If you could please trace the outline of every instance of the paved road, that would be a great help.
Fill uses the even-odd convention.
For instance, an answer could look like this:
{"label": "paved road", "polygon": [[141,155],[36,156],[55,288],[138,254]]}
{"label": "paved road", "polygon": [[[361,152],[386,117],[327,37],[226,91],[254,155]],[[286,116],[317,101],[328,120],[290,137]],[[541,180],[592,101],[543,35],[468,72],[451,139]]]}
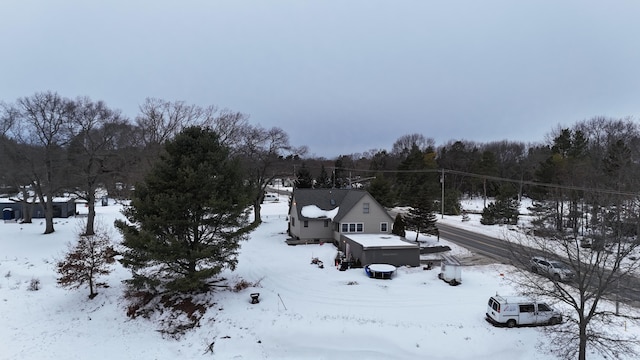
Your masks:
{"label": "paved road", "polygon": [[506,245],[505,241],[489,236],[473,232],[442,223],[437,223],[441,238],[451,241],[466,248],[471,251],[491,258],[500,263],[510,264],[517,263],[513,257],[512,251]]}
{"label": "paved road", "polygon": [[[439,229],[441,238],[450,241],[466,248],[475,253],[477,253],[493,259],[497,262],[505,264],[510,264],[525,268],[526,261],[534,251],[530,249],[520,248],[515,248],[503,240],[493,237],[473,232],[442,223],[437,224]],[[614,300],[617,292],[621,301],[636,307],[640,307],[640,278],[630,278],[625,281],[617,285],[617,289],[612,289],[609,299]]]}

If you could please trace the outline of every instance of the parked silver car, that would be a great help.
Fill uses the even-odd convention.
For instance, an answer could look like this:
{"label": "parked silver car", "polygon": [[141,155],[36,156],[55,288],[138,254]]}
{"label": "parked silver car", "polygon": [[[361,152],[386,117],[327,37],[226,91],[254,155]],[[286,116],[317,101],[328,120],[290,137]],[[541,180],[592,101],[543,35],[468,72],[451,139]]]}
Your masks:
{"label": "parked silver car", "polygon": [[565,264],[559,261],[551,260],[541,257],[536,256],[531,258],[531,271],[537,274],[549,277],[556,281],[568,281],[572,280],[575,276],[574,272]]}

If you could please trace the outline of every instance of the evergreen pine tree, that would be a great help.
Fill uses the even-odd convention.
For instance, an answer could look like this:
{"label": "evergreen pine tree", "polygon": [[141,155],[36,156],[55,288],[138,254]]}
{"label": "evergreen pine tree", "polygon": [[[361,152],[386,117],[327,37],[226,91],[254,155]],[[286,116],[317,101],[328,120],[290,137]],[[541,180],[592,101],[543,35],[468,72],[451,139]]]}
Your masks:
{"label": "evergreen pine tree", "polygon": [[301,168],[297,171],[295,183],[295,188],[312,188],[313,186],[313,179],[309,170],[304,163]]}
{"label": "evergreen pine tree", "polygon": [[422,151],[418,146],[414,144],[406,157],[398,166],[399,174],[398,172],[396,184],[395,183],[397,199],[401,205],[410,205],[415,202],[415,196],[419,193],[431,198],[439,197],[441,192],[441,185],[439,181],[440,175],[435,169],[437,169],[436,154],[431,148]]}
{"label": "evergreen pine tree", "polygon": [[407,229],[417,232],[415,241],[418,241],[419,234],[439,236],[439,231],[436,225],[437,218],[434,212],[434,208],[433,201],[427,199],[422,196],[418,196],[415,198],[422,201],[416,201],[410,210],[406,221]]}
{"label": "evergreen pine tree", "polygon": [[[444,205],[444,215],[458,215],[462,212],[462,207],[460,203],[460,199],[461,195],[458,191],[454,190],[445,190]],[[442,209],[440,201],[438,202],[438,209]]]}
{"label": "evergreen pine tree", "polygon": [[517,224],[519,215],[519,203],[517,200],[509,198],[497,198],[495,202],[488,205],[483,211],[480,222],[485,225],[504,224],[508,224],[513,225]]}
{"label": "evergreen pine tree", "polygon": [[331,187],[330,183],[330,179],[328,175],[324,166],[325,165],[321,165],[321,167],[320,174],[316,180],[316,184],[315,187],[318,188],[329,188]]}
{"label": "evergreen pine tree", "polygon": [[381,204],[386,207],[390,207],[393,206],[393,196],[391,188],[391,183],[382,174],[378,174],[370,183],[366,190]]}
{"label": "evergreen pine tree", "polygon": [[392,230],[392,234],[394,234],[400,236],[404,238],[406,236],[405,223],[403,216],[401,214],[397,214],[394,221]]}
{"label": "evergreen pine tree", "polygon": [[334,167],[332,172],[330,181],[331,183],[331,187],[340,188],[345,188],[349,183],[344,179],[343,174],[343,169],[345,166],[344,161],[346,156],[341,155],[334,161]]}
{"label": "evergreen pine tree", "polygon": [[122,264],[132,270],[133,278],[128,282],[133,288],[156,290],[159,286],[171,292],[202,291],[208,289],[208,280],[220,273],[224,268],[235,269],[240,240],[245,240],[250,229],[247,219],[250,202],[250,189],[245,185],[239,163],[230,157],[228,148],[221,144],[217,134],[208,128],[191,127],[184,130],[165,145],[166,151],[141,184],[137,184],[130,206],[123,212],[128,221],[116,221],[116,226],[124,236],[123,245],[127,248],[123,255]]}

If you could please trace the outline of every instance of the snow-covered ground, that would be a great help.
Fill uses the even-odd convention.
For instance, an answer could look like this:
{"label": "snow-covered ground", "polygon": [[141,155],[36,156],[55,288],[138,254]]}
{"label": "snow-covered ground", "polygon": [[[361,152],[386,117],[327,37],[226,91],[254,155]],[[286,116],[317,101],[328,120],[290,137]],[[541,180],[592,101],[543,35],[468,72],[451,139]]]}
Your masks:
{"label": "snow-covered ground", "polygon": [[[231,285],[242,280],[259,285],[238,292],[219,290],[210,295],[215,305],[208,310],[198,327],[177,340],[161,336],[156,323],[142,318],[132,319],[127,317],[121,281],[129,277],[128,271],[116,265],[112,274],[102,279],[110,285],[91,301],[87,299],[88,289],[67,290],[56,287],[55,259],[62,257],[67,242],[74,240],[82,218],[57,219],[54,234],[43,235],[44,225],[38,218],[32,224],[0,223],[0,359],[330,359],[355,357],[361,359],[548,359],[550,355],[540,350],[549,342],[540,328],[497,328],[484,320],[488,297],[497,293],[506,295],[514,292],[508,281],[513,272],[511,267],[499,264],[464,267],[461,286],[452,287],[437,278],[438,269],[400,268],[392,280],[369,279],[361,268],[339,271],[332,266],[337,250],[331,245],[286,246],[287,201],[265,202],[262,209],[263,223],[242,246],[237,270],[224,274]],[[110,226],[120,215],[120,205],[97,206],[99,221]],[[473,227],[477,219],[462,223],[458,216],[438,220]],[[250,304],[250,293],[260,292],[260,304]],[[466,250],[452,245],[454,253],[465,257]],[[33,279],[39,280],[39,291],[29,290]],[[317,257],[326,266],[322,269],[310,261]],[[113,238],[119,241],[119,235],[114,229]]]}

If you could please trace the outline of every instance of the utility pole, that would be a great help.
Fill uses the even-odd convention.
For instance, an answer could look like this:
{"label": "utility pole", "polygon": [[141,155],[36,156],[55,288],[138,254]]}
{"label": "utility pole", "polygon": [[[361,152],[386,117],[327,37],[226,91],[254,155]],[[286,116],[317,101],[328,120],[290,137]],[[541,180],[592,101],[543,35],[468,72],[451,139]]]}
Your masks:
{"label": "utility pole", "polygon": [[441,219],[445,218],[444,217],[444,198],[445,190],[444,192],[445,186],[445,181],[444,168],[442,168],[441,171],[441,180],[440,178],[441,186]]}
{"label": "utility pole", "polygon": [[486,182],[486,178],[484,178],[483,181],[483,192],[484,190],[483,197],[483,208],[486,208],[487,195]]}
{"label": "utility pole", "polygon": [[335,188],[335,179],[336,181],[335,177],[336,177],[335,171],[335,167],[333,167],[332,170],[332,188]]}

